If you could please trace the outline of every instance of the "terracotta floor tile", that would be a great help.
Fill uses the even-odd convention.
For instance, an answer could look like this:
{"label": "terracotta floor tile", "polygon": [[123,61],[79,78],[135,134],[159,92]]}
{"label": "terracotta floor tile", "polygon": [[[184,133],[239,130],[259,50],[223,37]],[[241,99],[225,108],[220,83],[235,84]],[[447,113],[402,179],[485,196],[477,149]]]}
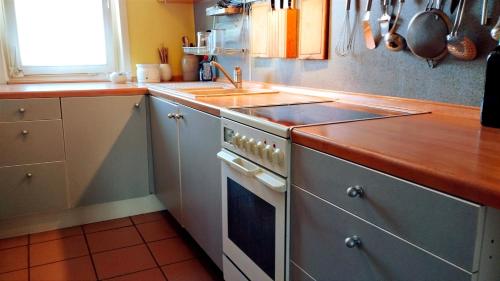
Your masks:
{"label": "terracotta floor tile", "polygon": [[18,270],[24,269],[28,267],[28,246],[23,246],[21,247],[12,248],[8,249],[0,250],[0,273],[3,273]]}
{"label": "terracotta floor tile", "polygon": [[87,246],[84,237],[80,235],[81,236],[76,236],[55,240],[30,245],[30,266],[40,265],[60,261],[72,258],[88,255]]}
{"label": "terracotta floor tile", "polygon": [[93,269],[91,260],[89,256],[84,256],[86,257],[82,257],[63,261],[49,264],[30,268],[30,277],[31,281],[84,281],[97,280]]}
{"label": "terracotta floor tile", "polygon": [[44,232],[32,234],[30,236],[30,244],[42,242],[59,239],[67,237],[79,235],[83,234],[82,230],[80,226],[76,226],[78,227],[72,227],[68,228],[60,229]]}
{"label": "terracotta floor tile", "polygon": [[28,273],[28,269],[22,269],[24,270],[10,272],[8,273],[0,274],[0,281],[28,281],[29,278]]}
{"label": "terracotta floor tile", "polygon": [[171,239],[167,239],[154,242],[148,243],[150,249],[153,255],[160,266],[195,258],[196,256],[195,252],[189,247],[189,245],[180,238],[173,238]]}
{"label": "terracotta floor tile", "polygon": [[166,221],[162,220],[158,221],[155,221],[137,225],[136,226],[144,239],[147,242],[155,241],[159,240],[173,237],[177,236],[175,228]]}
{"label": "terracotta floor tile", "polygon": [[110,279],[107,280],[111,281],[166,281],[166,280],[163,274],[159,268],[155,268],[143,271],[122,276]]}
{"label": "terracotta floor tile", "polygon": [[94,253],[126,247],[141,244],[144,242],[134,226],[130,226],[128,227],[120,228],[88,234],[86,234],[89,247],[91,252]]}
{"label": "terracotta floor tile", "polygon": [[118,228],[124,227],[132,225],[132,221],[127,217],[126,218],[122,218],[105,221],[88,224],[83,226],[85,233],[90,233]]}
{"label": "terracotta floor tile", "polygon": [[219,279],[213,275],[198,261],[199,260],[194,259],[187,261],[173,264],[161,267],[169,281],[194,281],[192,280],[201,281],[214,281]]}
{"label": "terracotta floor tile", "polygon": [[137,215],[131,217],[132,221],[136,224],[140,224],[148,222],[156,221],[161,220],[165,220],[165,216],[164,216],[163,212],[152,212],[154,213],[150,213]]}
{"label": "terracotta floor tile", "polygon": [[139,271],[156,267],[154,260],[147,248],[145,244],[135,246],[109,251],[96,254],[93,254],[94,262],[99,279],[105,279]]}
{"label": "terracotta floor tile", "polygon": [[28,235],[25,235],[21,236],[3,239],[0,240],[0,250],[3,249],[12,248],[22,246],[24,246],[28,244]]}

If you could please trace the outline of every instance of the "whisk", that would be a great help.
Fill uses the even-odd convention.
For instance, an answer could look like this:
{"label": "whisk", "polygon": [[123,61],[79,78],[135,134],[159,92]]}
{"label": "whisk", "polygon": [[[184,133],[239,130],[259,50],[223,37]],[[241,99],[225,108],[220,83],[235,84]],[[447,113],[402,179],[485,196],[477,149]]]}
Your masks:
{"label": "whisk", "polygon": [[343,25],[341,29],[340,35],[335,49],[335,53],[339,56],[343,57],[349,55],[353,50],[354,42],[356,26],[356,21],[351,30],[350,16],[350,12],[351,0],[346,0],[346,10]]}

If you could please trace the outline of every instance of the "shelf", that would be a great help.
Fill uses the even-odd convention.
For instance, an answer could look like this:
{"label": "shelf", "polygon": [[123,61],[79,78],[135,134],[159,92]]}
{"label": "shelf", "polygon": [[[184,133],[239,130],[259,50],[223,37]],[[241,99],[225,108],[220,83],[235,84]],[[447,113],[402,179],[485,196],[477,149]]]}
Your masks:
{"label": "shelf", "polygon": [[206,8],[206,15],[209,16],[221,16],[226,15],[241,14],[243,10],[241,7],[230,7],[224,8],[215,6],[211,6],[213,7]]}
{"label": "shelf", "polygon": [[246,49],[229,48],[225,48],[223,49],[219,48],[214,52],[209,52],[207,47],[183,47],[183,50],[185,54],[201,55],[224,55],[228,56],[235,55],[240,55],[246,53]]}

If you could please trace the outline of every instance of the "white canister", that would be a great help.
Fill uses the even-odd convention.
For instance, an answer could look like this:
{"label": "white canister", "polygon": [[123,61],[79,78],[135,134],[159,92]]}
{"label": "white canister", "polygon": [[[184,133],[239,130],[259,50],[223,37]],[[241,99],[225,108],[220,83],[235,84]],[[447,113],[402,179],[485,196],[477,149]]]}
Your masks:
{"label": "white canister", "polygon": [[138,64],[136,65],[137,71],[137,82],[142,83],[155,83],[160,82],[160,69],[159,64]]}
{"label": "white canister", "polygon": [[160,64],[160,71],[161,81],[166,82],[166,81],[170,81],[172,78],[172,73],[171,68],[169,64]]}

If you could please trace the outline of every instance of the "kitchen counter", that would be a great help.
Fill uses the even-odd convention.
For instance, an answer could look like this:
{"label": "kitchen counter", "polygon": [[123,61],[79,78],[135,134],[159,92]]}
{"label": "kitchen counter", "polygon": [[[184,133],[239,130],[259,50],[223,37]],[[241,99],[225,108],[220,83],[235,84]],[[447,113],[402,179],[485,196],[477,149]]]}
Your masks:
{"label": "kitchen counter", "polygon": [[[400,117],[297,128],[292,131],[292,141],[299,144],[438,190],[481,204],[500,208],[500,129],[482,128],[479,123],[479,111],[477,107],[462,106],[433,102],[362,94],[339,92],[248,82],[245,86],[250,88],[254,86],[273,89],[280,92],[279,94],[261,94],[209,97],[187,98],[168,91],[149,90],[151,95],[166,98],[219,117],[222,108],[329,101],[334,100],[348,103],[392,109],[400,109],[432,113]],[[142,95],[148,93],[148,87],[129,84],[95,83],[53,83],[44,84],[0,85],[0,98],[68,97],[79,96],[124,95]]]}
{"label": "kitchen counter", "polygon": [[292,142],[324,152],[392,175],[481,204],[500,208],[500,129],[481,127],[478,119],[463,118],[438,114],[425,114],[393,118],[298,128],[292,131]]}
{"label": "kitchen counter", "polygon": [[0,85],[0,99],[11,99],[34,98],[66,97],[85,96],[118,95],[143,95],[147,93],[147,87],[143,87],[128,83],[129,84],[116,84],[109,82],[95,82],[93,83],[57,83],[35,84],[20,84]]}

